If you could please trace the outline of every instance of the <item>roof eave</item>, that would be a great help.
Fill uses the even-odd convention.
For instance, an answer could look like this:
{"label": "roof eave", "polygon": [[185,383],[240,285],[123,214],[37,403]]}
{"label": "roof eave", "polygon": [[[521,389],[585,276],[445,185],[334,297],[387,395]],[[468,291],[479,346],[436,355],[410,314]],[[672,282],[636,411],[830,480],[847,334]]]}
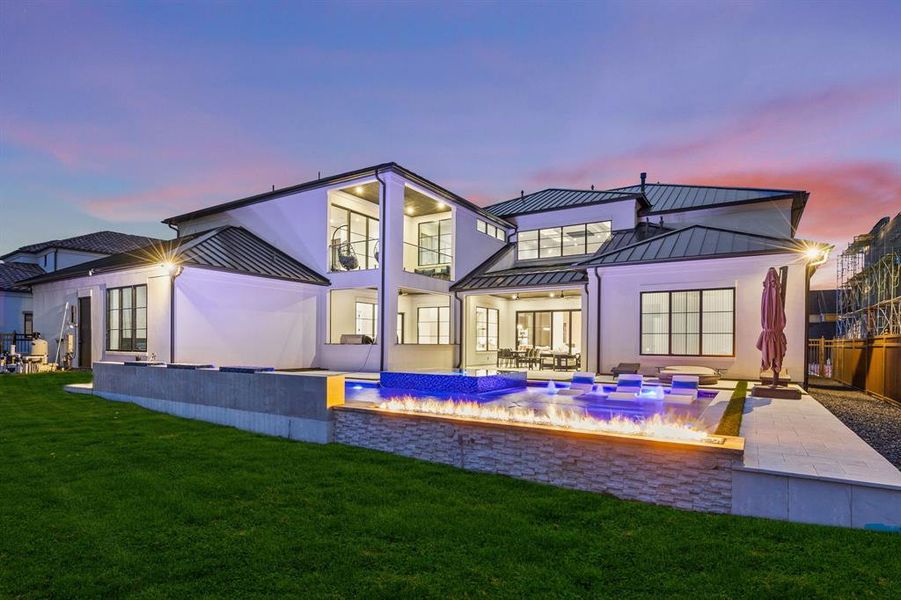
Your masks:
{"label": "roof eave", "polygon": [[394,162],[388,162],[372,166],[342,173],[251,196],[246,197],[166,218],[161,222],[167,225],[177,225],[182,222],[220,213],[322,187],[334,185],[360,178],[370,173],[374,176],[377,172],[394,171],[432,191],[483,216],[497,224],[507,228],[514,228],[513,224],[498,216],[492,214],[462,197]]}

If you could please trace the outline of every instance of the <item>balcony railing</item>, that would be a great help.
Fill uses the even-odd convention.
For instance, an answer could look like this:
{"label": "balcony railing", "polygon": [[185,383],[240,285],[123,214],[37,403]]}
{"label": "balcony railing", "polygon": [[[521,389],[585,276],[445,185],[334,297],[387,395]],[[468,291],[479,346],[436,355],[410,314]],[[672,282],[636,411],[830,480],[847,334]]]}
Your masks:
{"label": "balcony railing", "polygon": [[451,267],[453,260],[452,254],[441,250],[404,242],[404,259],[403,263],[405,271],[419,274],[438,279],[451,280]]}
{"label": "balcony railing", "polygon": [[355,241],[340,241],[332,243],[330,247],[330,271],[351,271],[377,269],[379,265],[380,248],[378,239],[363,239]]}
{"label": "balcony railing", "polygon": [[13,332],[11,333],[0,333],[0,354],[9,354],[14,347],[16,354],[27,355],[31,353],[32,342],[34,338],[34,334],[25,334]]}

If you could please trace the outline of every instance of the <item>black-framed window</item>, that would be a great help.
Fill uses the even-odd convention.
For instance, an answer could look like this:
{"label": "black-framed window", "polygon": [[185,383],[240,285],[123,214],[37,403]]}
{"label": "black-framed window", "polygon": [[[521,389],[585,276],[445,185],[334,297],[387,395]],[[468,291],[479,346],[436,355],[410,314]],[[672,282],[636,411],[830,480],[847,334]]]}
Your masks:
{"label": "black-framed window", "polygon": [[439,307],[417,307],[417,343],[422,344],[450,344],[450,330],[449,307]]}
{"label": "black-framed window", "polygon": [[581,320],[582,312],[578,309],[565,309],[561,310],[516,311],[516,341],[517,347],[547,348],[553,350],[565,350],[575,354],[580,352],[582,328]]}
{"label": "black-framed window", "polygon": [[477,231],[495,238],[501,241],[506,241],[506,232],[505,230],[480,219],[477,219]]}
{"label": "black-framed window", "polygon": [[602,221],[600,222],[578,224],[524,231],[517,234],[517,259],[522,260],[591,254],[597,251],[611,236],[611,221]]}
{"label": "black-framed window", "polygon": [[420,266],[450,264],[452,244],[452,219],[442,219],[435,221],[427,221],[418,223],[418,257]]}
{"label": "black-framed window", "polygon": [[735,288],[730,288],[702,289],[642,292],[640,296],[640,354],[645,355],[690,356],[734,356],[735,302]]}
{"label": "black-framed window", "polygon": [[366,335],[375,340],[377,336],[377,304],[368,302],[355,301],[355,333],[359,335]]}
{"label": "black-framed window", "polygon": [[497,308],[476,307],[476,351],[496,351],[498,348],[499,312]]}
{"label": "black-framed window", "polygon": [[331,204],[329,214],[329,242],[332,262],[331,270],[347,270],[339,261],[340,254],[353,254],[357,259],[357,270],[378,269],[379,219],[336,204]]}
{"label": "black-framed window", "polygon": [[23,335],[33,335],[33,312],[24,311],[23,314]]}
{"label": "black-framed window", "polygon": [[405,313],[401,312],[397,312],[397,321],[396,344],[405,344]]}
{"label": "black-framed window", "polygon": [[107,305],[106,350],[111,351],[136,351],[143,352],[147,350],[147,285],[142,285],[131,286],[107,289]]}

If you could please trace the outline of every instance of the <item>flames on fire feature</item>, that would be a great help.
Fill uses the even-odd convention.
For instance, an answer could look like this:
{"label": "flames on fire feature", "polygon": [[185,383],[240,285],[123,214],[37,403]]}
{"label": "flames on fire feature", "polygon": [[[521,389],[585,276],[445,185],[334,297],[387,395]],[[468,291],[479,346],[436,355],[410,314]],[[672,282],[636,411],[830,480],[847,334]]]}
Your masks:
{"label": "flames on fire feature", "polygon": [[551,403],[543,410],[528,408],[486,405],[475,402],[459,402],[407,397],[386,400],[378,405],[379,409],[391,412],[448,416],[472,419],[547,426],[582,432],[612,433],[672,440],[718,443],[720,439],[709,435],[690,420],[656,414],[648,418],[635,420],[619,416],[607,419],[596,418],[583,411],[560,407]]}

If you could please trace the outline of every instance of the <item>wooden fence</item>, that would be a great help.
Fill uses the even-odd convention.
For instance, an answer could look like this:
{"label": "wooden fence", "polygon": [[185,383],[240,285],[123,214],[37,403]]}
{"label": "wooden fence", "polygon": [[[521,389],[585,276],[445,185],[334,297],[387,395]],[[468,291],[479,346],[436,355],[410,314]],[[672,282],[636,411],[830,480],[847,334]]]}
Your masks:
{"label": "wooden fence", "polygon": [[810,340],[808,351],[808,367],[811,374],[829,378],[866,392],[877,397],[901,402],[901,336],[894,335],[856,340],[837,339],[833,340]]}

